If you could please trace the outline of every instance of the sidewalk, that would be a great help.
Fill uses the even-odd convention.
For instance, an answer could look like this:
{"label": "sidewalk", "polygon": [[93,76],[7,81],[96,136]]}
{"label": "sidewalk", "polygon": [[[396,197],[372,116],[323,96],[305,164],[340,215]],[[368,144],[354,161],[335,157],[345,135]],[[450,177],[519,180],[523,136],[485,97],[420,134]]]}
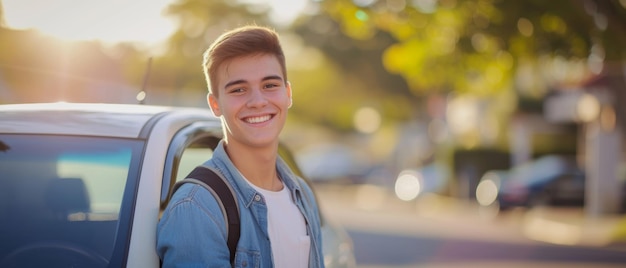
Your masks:
{"label": "sidewalk", "polygon": [[619,215],[592,219],[586,216],[581,208],[541,208],[525,211],[520,209],[498,214],[496,210],[483,207],[474,202],[436,195],[421,196],[416,200],[406,202],[398,199],[387,190],[373,186],[362,185],[356,186],[316,185],[316,191],[320,200],[320,206],[328,218],[351,229],[362,230],[373,230],[379,232],[409,234],[424,236],[450,237],[518,243],[545,243],[601,247],[608,247],[626,251],[626,243],[615,243],[614,239],[617,226],[621,219]]}

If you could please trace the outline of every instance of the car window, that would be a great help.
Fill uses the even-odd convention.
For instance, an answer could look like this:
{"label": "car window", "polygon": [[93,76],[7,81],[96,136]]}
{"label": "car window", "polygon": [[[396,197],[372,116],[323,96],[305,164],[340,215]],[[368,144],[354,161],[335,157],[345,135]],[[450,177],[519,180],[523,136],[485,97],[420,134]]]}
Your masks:
{"label": "car window", "polygon": [[193,147],[186,148],[183,152],[180,160],[178,169],[176,177],[176,181],[179,181],[185,178],[196,166],[201,165],[212,157],[213,153],[213,149],[209,147],[206,147],[198,145],[193,145]]}
{"label": "car window", "polygon": [[37,135],[0,135],[3,147],[0,151],[0,242],[0,261],[6,256],[14,256],[18,258],[35,258],[29,254],[42,247],[58,249],[59,254],[70,254],[80,249],[106,264],[112,255],[125,190],[129,180],[136,163],[143,146],[141,141],[122,139]]}
{"label": "car window", "polygon": [[58,177],[63,178],[81,178],[89,195],[89,205],[91,216],[117,219],[121,205],[126,179],[131,159],[132,151],[128,148],[119,148],[118,150],[107,152],[71,153],[61,153],[57,159]]}

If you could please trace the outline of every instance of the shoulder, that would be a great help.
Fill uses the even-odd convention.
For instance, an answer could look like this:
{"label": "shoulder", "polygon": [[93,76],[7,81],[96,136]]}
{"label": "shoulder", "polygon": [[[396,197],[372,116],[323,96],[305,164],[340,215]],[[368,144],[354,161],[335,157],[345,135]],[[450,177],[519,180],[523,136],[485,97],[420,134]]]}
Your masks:
{"label": "shoulder", "polygon": [[179,182],[180,186],[175,189],[169,202],[169,204],[174,205],[178,203],[185,202],[192,202],[199,199],[203,198],[203,190],[201,186],[197,184],[188,182],[184,183]]}
{"label": "shoulder", "polygon": [[221,210],[218,201],[208,190],[196,183],[187,182],[182,184],[173,194],[164,212],[163,217],[165,218],[171,214],[177,214],[182,213],[187,214],[208,215],[210,216],[214,214],[221,213]]}

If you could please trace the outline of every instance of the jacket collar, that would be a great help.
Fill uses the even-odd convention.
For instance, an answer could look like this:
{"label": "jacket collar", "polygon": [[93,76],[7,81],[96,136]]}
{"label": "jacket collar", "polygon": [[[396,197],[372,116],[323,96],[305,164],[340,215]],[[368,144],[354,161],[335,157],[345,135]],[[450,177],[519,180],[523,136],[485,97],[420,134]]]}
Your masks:
{"label": "jacket collar", "polygon": [[[219,170],[229,182],[231,184],[242,200],[246,207],[249,207],[254,201],[255,196],[259,193],[252,187],[248,183],[242,176],[230,159],[224,148],[224,142],[222,139],[216,148],[210,161],[214,162]],[[278,155],[276,166],[277,172],[283,183],[289,190],[294,201],[300,196],[299,192],[301,191],[300,185],[295,180],[296,176],[282,158]]]}

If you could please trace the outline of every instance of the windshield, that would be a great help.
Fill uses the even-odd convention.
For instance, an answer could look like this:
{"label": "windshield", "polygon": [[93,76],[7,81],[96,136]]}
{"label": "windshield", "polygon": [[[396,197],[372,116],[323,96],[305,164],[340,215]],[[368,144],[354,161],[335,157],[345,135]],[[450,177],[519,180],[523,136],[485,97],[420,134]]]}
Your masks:
{"label": "windshield", "polygon": [[43,248],[73,251],[78,250],[103,264],[109,263],[113,251],[121,215],[126,188],[133,185],[137,172],[136,164],[142,149],[142,141],[133,140],[85,137],[52,136],[36,135],[0,135],[0,242],[0,262],[13,258],[25,258],[28,254],[23,251],[36,251]]}

